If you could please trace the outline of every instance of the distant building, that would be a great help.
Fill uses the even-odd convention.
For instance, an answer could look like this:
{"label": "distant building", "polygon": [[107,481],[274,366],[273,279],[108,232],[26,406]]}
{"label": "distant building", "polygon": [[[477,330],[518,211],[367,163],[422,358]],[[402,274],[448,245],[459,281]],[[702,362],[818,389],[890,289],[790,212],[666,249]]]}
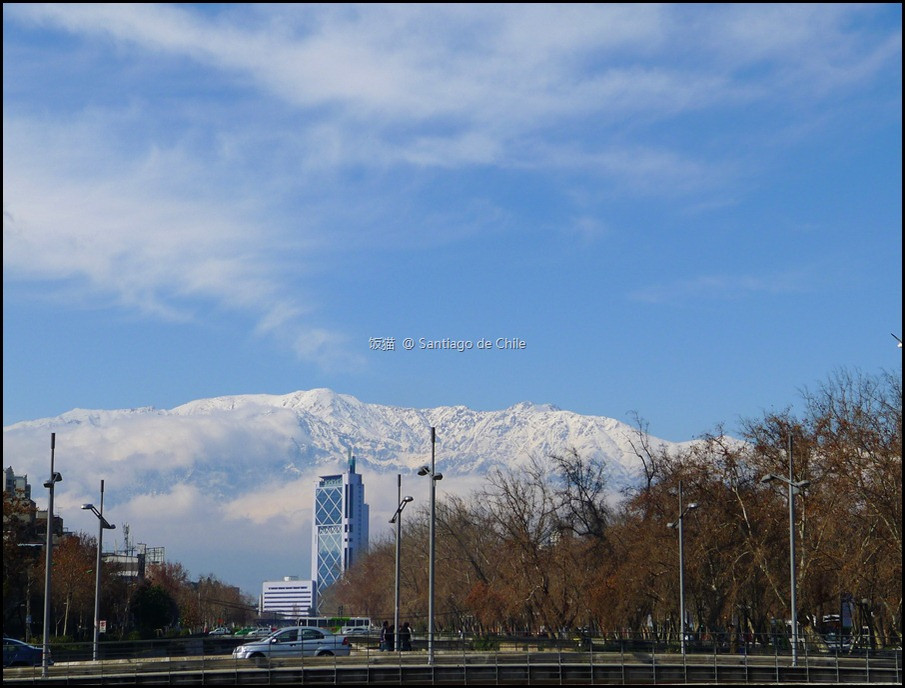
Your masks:
{"label": "distant building", "polygon": [[11,466],[5,469],[4,492],[16,495],[26,500],[31,500],[31,486],[28,482],[27,475],[16,475]]}
{"label": "distant building", "polygon": [[314,614],[316,605],[316,583],[312,580],[302,580],[295,576],[287,576],[281,581],[267,581],[263,583],[260,607],[260,613],[262,617],[276,615],[286,618],[296,618]]}
{"label": "distant building", "polygon": [[[64,523],[62,517],[54,515],[52,523],[52,532],[53,542],[56,543],[61,536],[72,534],[64,530]],[[35,519],[34,524],[38,534],[46,534],[47,522],[47,509],[35,511]]]}
{"label": "distant building", "polygon": [[355,472],[355,460],[350,451],[348,472],[336,475],[321,476],[315,485],[312,549],[312,579],[320,592],[333,583],[367,551],[369,536],[369,508],[364,499],[364,487],[361,476]]}
{"label": "distant building", "polygon": [[[16,520],[20,538],[23,542],[41,544],[46,543],[47,509],[38,510],[35,503],[31,498],[32,491],[27,475],[16,475],[11,466],[4,470],[4,494],[14,497],[18,504],[11,510],[12,518]],[[52,533],[53,541],[57,542],[65,533],[63,519],[59,516],[54,516],[52,522]],[[3,519],[5,531],[13,526],[5,512]]]}
{"label": "distant building", "polygon": [[129,524],[123,524],[122,531],[124,542],[123,547],[111,553],[102,554],[104,562],[114,565],[114,575],[134,581],[146,578],[148,565],[156,565],[165,563],[165,547],[149,547],[144,543],[134,543],[131,537],[131,530]]}
{"label": "distant building", "polygon": [[114,575],[131,580],[139,580],[144,579],[146,571],[146,562],[144,553],[133,551],[131,552],[122,551],[111,553],[103,553],[103,561],[114,566]]}
{"label": "distant building", "polygon": [[165,555],[165,547],[148,547],[143,543],[138,543],[138,547],[139,551],[143,551],[145,555],[145,560],[148,565],[160,565],[165,564],[166,560]]}

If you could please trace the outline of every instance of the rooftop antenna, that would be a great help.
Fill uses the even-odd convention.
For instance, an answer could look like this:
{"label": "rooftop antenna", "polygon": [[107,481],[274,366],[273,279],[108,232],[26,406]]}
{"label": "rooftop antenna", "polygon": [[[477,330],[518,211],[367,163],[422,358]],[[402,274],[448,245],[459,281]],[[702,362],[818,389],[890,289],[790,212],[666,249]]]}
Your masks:
{"label": "rooftop antenna", "polygon": [[349,472],[355,474],[355,459],[352,452],[351,446],[348,451],[349,461]]}

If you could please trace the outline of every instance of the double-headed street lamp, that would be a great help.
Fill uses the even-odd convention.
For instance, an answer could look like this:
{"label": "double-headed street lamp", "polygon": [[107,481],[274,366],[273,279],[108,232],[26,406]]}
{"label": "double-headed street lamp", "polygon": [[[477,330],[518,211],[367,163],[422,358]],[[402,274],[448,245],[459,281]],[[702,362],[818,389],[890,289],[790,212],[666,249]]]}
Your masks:
{"label": "double-headed street lamp", "polygon": [[101,480],[100,487],[100,511],[92,504],[82,504],[81,509],[86,510],[90,510],[99,518],[99,530],[97,546],[95,594],[94,617],[93,646],[93,657],[94,661],[98,661],[99,649],[99,610],[101,563],[102,555],[102,541],[104,529],[115,529],[115,525],[110,524],[103,516],[104,488],[104,480]]}
{"label": "double-headed street lamp", "polygon": [[762,483],[778,480],[787,484],[788,488],[789,521],[790,561],[790,592],[792,633],[792,666],[797,666],[798,656],[797,590],[796,571],[795,520],[794,497],[810,485],[810,481],[794,481],[793,466],[792,437],[790,432],[788,439],[789,478],[774,474],[767,474],[760,479]]}
{"label": "double-headed street lamp", "polygon": [[690,511],[697,508],[698,504],[695,502],[688,504],[683,510],[683,496],[682,483],[680,480],[679,485],[679,515],[677,521],[666,524],[669,528],[678,528],[679,544],[679,559],[680,615],[681,619],[680,624],[681,652],[684,657],[686,653],[685,628],[685,609],[684,586],[684,554],[683,523],[685,515]]}
{"label": "double-headed street lamp", "polygon": [[430,476],[430,498],[429,557],[429,598],[428,621],[428,662],[433,665],[434,657],[434,600],[435,578],[435,504],[436,482],[442,479],[442,474],[435,472],[435,449],[436,437],[435,428],[431,426],[431,466],[422,466],[418,471],[418,476]]}
{"label": "double-headed street lamp", "polygon": [[51,433],[51,461],[50,478],[42,484],[49,490],[49,497],[47,515],[46,544],[45,573],[45,588],[42,651],[42,678],[47,678],[49,663],[49,644],[51,593],[52,545],[54,490],[55,483],[62,481],[62,475],[54,471],[55,433]]}
{"label": "double-headed street lamp", "polygon": [[401,475],[397,475],[397,493],[399,501],[398,506],[394,514],[389,523],[395,525],[395,595],[394,618],[394,631],[396,640],[394,647],[399,650],[398,638],[399,630],[400,590],[400,552],[402,512],[407,504],[413,500],[412,496],[401,497]]}

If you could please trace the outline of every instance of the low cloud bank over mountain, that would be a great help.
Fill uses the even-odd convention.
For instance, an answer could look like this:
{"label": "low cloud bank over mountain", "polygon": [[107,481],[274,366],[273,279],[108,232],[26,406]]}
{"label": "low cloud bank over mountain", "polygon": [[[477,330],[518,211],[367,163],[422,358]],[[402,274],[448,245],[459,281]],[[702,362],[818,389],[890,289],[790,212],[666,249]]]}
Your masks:
{"label": "low cloud bank over mountain", "polygon": [[[532,458],[575,449],[582,455],[603,459],[608,467],[610,488],[615,492],[636,482],[641,464],[632,447],[638,445],[638,429],[605,417],[585,416],[546,405],[523,402],[500,411],[477,411],[461,406],[415,409],[364,403],[353,397],[322,388],[285,395],[243,395],[197,400],[172,409],[74,410],[58,417],[18,423],[4,428],[4,466],[28,475],[38,505],[47,500],[40,486],[49,470],[50,433],[56,433],[55,468],[65,476],[55,493],[55,505],[70,530],[92,532],[94,526],[79,505],[96,500],[101,478],[106,481],[105,511],[113,522],[130,524],[135,540],[167,548],[167,558],[182,562],[193,574],[212,572],[255,593],[261,581],[290,574],[308,576],[313,482],[317,475],[344,470],[350,449],[365,480],[367,501],[371,504],[372,533],[378,534],[395,507],[395,474],[402,474],[406,492],[418,496],[417,468],[430,460],[430,426],[437,428],[436,464],[446,477],[439,486],[442,493],[468,494],[492,468],[513,468]],[[652,446],[674,446],[651,437]]]}

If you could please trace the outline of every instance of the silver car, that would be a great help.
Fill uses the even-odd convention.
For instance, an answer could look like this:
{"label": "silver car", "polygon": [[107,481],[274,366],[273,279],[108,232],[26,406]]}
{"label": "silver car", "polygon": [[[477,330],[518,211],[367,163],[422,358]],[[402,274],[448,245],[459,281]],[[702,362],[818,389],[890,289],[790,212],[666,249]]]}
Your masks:
{"label": "silver car", "polygon": [[351,647],[348,638],[323,629],[304,627],[291,627],[281,629],[261,640],[243,644],[235,648],[232,654],[236,659],[283,658],[310,656],[346,656],[350,654]]}

